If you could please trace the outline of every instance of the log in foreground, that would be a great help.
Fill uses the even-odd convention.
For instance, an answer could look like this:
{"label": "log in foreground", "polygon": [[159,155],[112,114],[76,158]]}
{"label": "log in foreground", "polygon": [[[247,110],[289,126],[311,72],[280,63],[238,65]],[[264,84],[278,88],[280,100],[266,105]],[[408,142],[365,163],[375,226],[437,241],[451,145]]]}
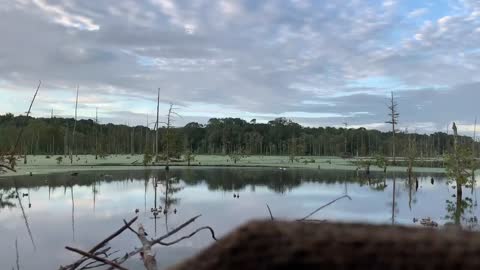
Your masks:
{"label": "log in foreground", "polygon": [[295,269],[306,266],[310,269],[417,269],[421,270],[432,269],[480,269],[480,233],[470,232],[451,229],[445,230],[379,225],[322,223],[318,224],[295,222],[288,222],[256,221],[243,226],[214,244],[193,258],[186,260],[170,270],[181,270],[194,269],[199,270],[214,269],[218,270],[251,269]]}
{"label": "log in foreground", "polygon": [[137,235],[142,244],[142,249],[141,253],[145,268],[148,270],[154,270],[158,269],[157,267],[157,263],[155,258],[155,254],[152,251],[152,243],[148,240],[147,239],[145,235],[146,235],[144,228],[142,224],[140,224],[139,227]]}

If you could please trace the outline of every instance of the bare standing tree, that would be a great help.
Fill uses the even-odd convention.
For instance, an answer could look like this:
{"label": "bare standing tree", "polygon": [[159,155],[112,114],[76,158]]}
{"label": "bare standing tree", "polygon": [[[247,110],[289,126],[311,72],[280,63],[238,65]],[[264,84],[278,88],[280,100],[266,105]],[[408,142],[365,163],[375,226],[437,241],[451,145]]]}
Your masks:
{"label": "bare standing tree", "polygon": [[474,191],[475,183],[475,172],[478,166],[476,159],[476,133],[477,121],[477,117],[475,117],[474,128],[473,136],[472,141],[472,166],[471,170],[472,182],[473,182],[472,187],[472,192]]}
{"label": "bare standing tree", "polygon": [[[11,171],[15,171],[16,161],[16,155],[19,144],[23,134],[26,123],[27,122],[25,122],[17,136],[15,143],[12,147],[9,154],[4,154],[0,152],[0,173],[3,172],[3,168]],[[41,81],[39,81],[39,83],[37,87],[31,102],[28,110],[26,114],[26,121],[28,121],[28,118],[31,112],[32,107],[37,95],[41,85]],[[24,162],[26,162],[27,156],[26,157],[26,152],[25,150]]]}
{"label": "bare standing tree", "polygon": [[160,92],[160,88],[158,88],[157,103],[157,111],[156,115],[155,130],[155,160],[159,159],[158,158],[158,138],[159,120],[159,108]]}
{"label": "bare standing tree", "polygon": [[475,154],[476,150],[475,152],[476,135],[477,119],[477,117],[475,117],[474,128],[472,142],[472,154],[475,158]]}
{"label": "bare standing tree", "polygon": [[173,118],[174,115],[179,116],[181,116],[179,114],[175,112],[176,108],[175,108],[173,103],[170,103],[169,112],[168,110],[167,119],[166,126],[167,124],[166,131],[166,168],[168,169],[170,159],[171,149],[171,137],[170,130],[172,126],[174,121]]}
{"label": "bare standing tree", "polygon": [[416,134],[418,133],[414,132],[413,134],[409,134],[407,129],[406,132],[408,135],[408,143],[407,156],[406,156],[408,164],[407,173],[408,171],[408,179],[410,182],[413,176],[413,167],[415,166],[415,162],[417,158],[417,150]]}
{"label": "bare standing tree", "polygon": [[135,126],[132,126],[131,130],[130,141],[130,152],[132,156],[135,154],[134,138],[135,134],[134,132],[135,130]]}
{"label": "bare standing tree", "polygon": [[390,104],[388,104],[389,113],[390,119],[385,122],[392,125],[392,152],[393,164],[397,163],[396,162],[395,142],[396,126],[398,123],[399,114],[397,110],[398,104],[395,100],[393,92],[391,92]]}
{"label": "bare standing tree", "polygon": [[97,161],[98,157],[98,106],[96,109],[95,126],[95,158]]}
{"label": "bare standing tree", "polygon": [[75,108],[75,112],[74,125],[72,133],[72,142],[70,148],[70,161],[72,165],[73,163],[73,149],[75,146],[75,134],[76,130],[77,114],[78,102],[79,86],[77,85],[76,97]]}
{"label": "bare standing tree", "polygon": [[345,127],[344,138],[344,155],[347,155],[347,145],[348,129],[348,122],[345,122],[343,123]]}

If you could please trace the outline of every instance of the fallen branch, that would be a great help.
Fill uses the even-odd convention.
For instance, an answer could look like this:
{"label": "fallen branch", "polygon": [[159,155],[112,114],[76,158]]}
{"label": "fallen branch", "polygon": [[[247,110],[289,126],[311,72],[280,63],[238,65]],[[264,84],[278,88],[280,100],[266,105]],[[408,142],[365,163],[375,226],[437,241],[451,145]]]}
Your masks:
{"label": "fallen branch", "polygon": [[171,242],[160,242],[159,244],[164,246],[168,246],[173,245],[182,241],[186,239],[190,238],[199,232],[203,230],[209,230],[213,239],[217,242],[217,238],[215,237],[215,233],[213,229],[212,228],[208,226],[204,226],[204,227],[199,228],[190,234],[186,236],[184,236],[178,239]]}
{"label": "fallen branch", "polygon": [[304,221],[306,220],[313,215],[324,208],[327,207],[332,204],[339,200],[346,198],[349,198],[347,199],[352,200],[350,196],[346,195],[342,195],[344,196],[339,197],[324,205],[318,208],[311,213],[304,217],[300,219],[295,220],[298,221]]}
{"label": "fallen branch", "polygon": [[127,227],[127,229],[128,229],[132,232],[138,236],[136,237],[139,237],[139,233],[138,233],[133,229],[131,227],[127,222],[125,219],[123,219],[124,223]]}
{"label": "fallen branch", "polygon": [[272,214],[271,210],[268,204],[266,204],[268,210],[270,215],[271,220],[272,220],[273,222],[274,218]]}
{"label": "fallen branch", "polygon": [[161,241],[173,235],[181,230],[187,226],[192,223],[198,218],[202,215],[197,215],[181,225],[176,228],[165,235],[160,237],[156,239],[152,239],[152,245],[155,244],[160,244]]}
{"label": "fallen branch", "polygon": [[113,239],[119,235],[124,231],[138,219],[138,216],[137,216],[133,218],[127,223],[118,230],[108,237],[99,243],[90,250],[89,253],[93,253],[102,247]]}
{"label": "fallen branch", "polygon": [[[101,248],[107,243],[119,235],[124,231],[138,219],[138,215],[131,220],[115,232],[103,240],[88,251],[89,254],[95,254],[95,252]],[[86,261],[85,258],[82,258],[70,265],[63,267],[59,268],[62,269],[67,269],[74,270],[84,262]]]}
{"label": "fallen branch", "polygon": [[[62,266],[61,265],[60,270],[72,269],[70,268],[72,267],[76,264],[80,265],[90,259],[91,258],[86,257],[82,257],[82,258],[72,264],[66,266]],[[104,254],[106,254],[107,251],[111,249],[111,247],[107,247],[107,248],[96,251],[98,252],[93,253],[98,256]],[[91,263],[89,263],[84,266],[83,266],[79,269],[90,269],[90,267],[86,267],[91,265]],[[101,264],[104,265],[106,264]],[[107,255],[106,257],[108,257]]]}
{"label": "fallen branch", "polygon": [[[80,268],[79,269],[85,270],[99,267],[101,266],[105,266],[106,264],[101,262],[95,261],[93,261],[86,264]],[[107,251],[111,249],[111,247],[108,247],[101,251],[100,250],[95,253],[94,254],[98,256],[102,255],[106,257],[104,258],[107,258],[116,253],[119,252],[118,250],[111,253],[107,253]],[[85,260],[87,260],[91,258],[85,257],[84,256]],[[111,260],[114,261],[116,260]]]}
{"label": "fallen branch", "polygon": [[144,265],[147,270],[157,270],[157,263],[154,255],[151,249],[153,245],[151,241],[148,241],[145,235],[145,231],[143,225],[139,224],[138,234],[137,235],[139,239],[142,244],[142,259],[144,263]]}
{"label": "fallen branch", "polygon": [[[173,235],[192,223],[202,215],[198,215],[194,217],[185,222],[166,234],[156,239],[154,239],[150,240],[151,246],[153,246],[156,244],[168,244],[170,243],[165,243],[161,241]],[[130,252],[125,254],[123,257],[118,259],[117,263],[121,264],[128,260],[130,258],[142,252],[142,248],[136,248],[136,249]],[[213,238],[216,240],[214,233],[212,233]],[[138,236],[139,232],[133,232]],[[135,231],[134,230],[130,228],[131,231]],[[109,268],[109,270],[113,269],[114,268]]]}
{"label": "fallen branch", "polygon": [[[99,243],[88,252],[87,252],[70,247],[66,247],[66,249],[82,255],[83,257],[72,264],[64,267],[60,267],[61,270],[71,270],[75,269],[90,259],[95,260],[88,263],[79,269],[85,270],[105,266],[111,266],[107,269],[126,269],[121,267],[122,264],[134,256],[140,253],[143,262],[147,270],[157,270],[157,264],[155,256],[152,251],[152,247],[157,244],[165,246],[170,246],[192,237],[199,232],[206,230],[210,231],[211,237],[216,241],[217,239],[214,230],[208,226],[201,227],[189,234],[176,239],[170,242],[162,241],[174,235],[198,219],[202,215],[198,215],[177,226],[176,228],[164,235],[155,239],[148,240],[143,225],[139,224],[139,228],[137,232],[130,226],[137,220],[138,216],[129,221],[123,220],[124,224],[120,229]],[[139,239],[143,247],[137,248],[121,257],[113,259],[106,259],[113,253],[109,254],[107,252],[110,248],[105,249],[100,251],[99,249],[111,240],[123,232],[128,229],[133,232]],[[105,258],[99,256],[103,254]],[[96,260],[100,263],[95,264]]]}
{"label": "fallen branch", "polygon": [[114,262],[104,258],[99,257],[95,255],[81,250],[66,246],[66,249],[79,254],[83,256],[88,257],[97,261],[102,262],[106,264],[110,265],[115,268],[123,270],[127,270],[129,269],[125,268],[118,264]]}

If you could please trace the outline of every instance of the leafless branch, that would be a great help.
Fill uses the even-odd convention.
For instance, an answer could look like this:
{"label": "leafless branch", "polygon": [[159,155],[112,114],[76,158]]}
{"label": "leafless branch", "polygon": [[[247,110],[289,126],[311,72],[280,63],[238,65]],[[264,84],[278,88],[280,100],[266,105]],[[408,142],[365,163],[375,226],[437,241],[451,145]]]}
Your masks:
{"label": "leafless branch", "polygon": [[[16,139],[16,141],[13,147],[11,152],[11,156],[13,157],[15,153],[21,138],[24,131],[25,124],[20,130],[20,131]],[[40,80],[36,90],[31,102],[28,110],[26,116],[28,121],[28,116],[30,115],[31,109],[35,100],[41,85],[41,81]]]}
{"label": "leafless branch", "polygon": [[[194,217],[185,222],[166,234],[156,239],[151,239],[150,241],[152,246],[156,244],[161,244],[163,240],[175,234],[184,228],[192,223],[202,215],[198,215]],[[121,258],[116,261],[120,264],[126,261],[130,258],[136,255],[141,252],[142,252],[142,248],[137,248],[132,251],[128,253],[127,253]],[[114,268],[110,268],[110,270],[112,269]]]}
{"label": "leafless branch", "polygon": [[158,244],[163,240],[175,234],[187,226],[192,223],[202,215],[197,215],[186,222],[182,224],[176,228],[165,235],[160,237],[156,239],[153,239],[151,240],[152,244]]}
{"label": "leafless branch", "polygon": [[111,235],[92,248],[93,249],[89,250],[89,253],[93,253],[104,246],[107,243],[119,235],[135,222],[138,218],[138,216],[137,216],[133,218],[127,223]]}
{"label": "leafless branch", "polygon": [[105,263],[114,267],[118,269],[124,270],[128,270],[129,269],[125,268],[118,264],[114,262],[104,258],[99,257],[95,255],[78,249],[66,246],[66,249],[79,254],[83,256],[88,257],[97,261]]}
{"label": "leafless branch", "polygon": [[[96,251],[98,252],[93,253],[98,256],[103,255],[107,258],[108,257],[111,255],[107,254],[107,251],[111,249],[111,247],[106,247],[106,248]],[[80,269],[84,270],[94,268],[99,266],[92,266],[92,264],[97,263],[97,261],[93,261],[89,263],[88,263],[83,266],[78,269]],[[83,258],[78,261],[80,265],[90,259],[89,257],[81,257]],[[60,269],[71,269],[69,268],[73,266],[73,264],[70,265],[65,267],[61,267]],[[100,267],[101,266],[106,265],[103,263],[101,263]],[[115,251],[114,253],[116,253]]]}
{"label": "leafless branch", "polygon": [[209,230],[213,239],[217,242],[217,238],[215,237],[215,233],[213,229],[212,228],[208,226],[204,226],[199,228],[190,234],[182,237],[178,239],[171,242],[160,242],[159,244],[164,246],[168,246],[176,244],[186,239],[190,238],[199,232],[203,230]]}
{"label": "leafless branch", "polygon": [[[69,250],[81,254],[83,257],[76,262],[68,266],[59,268],[62,270],[71,270],[75,269],[88,260],[92,259],[100,263],[90,262],[78,269],[85,270],[108,265],[111,266],[107,269],[125,269],[118,267],[132,257],[140,253],[143,262],[147,270],[155,270],[157,267],[155,256],[152,251],[152,247],[157,244],[165,246],[170,246],[192,237],[201,231],[208,230],[214,240],[217,240],[214,230],[208,226],[201,227],[189,234],[176,239],[170,242],[162,241],[174,235],[198,219],[202,215],[198,215],[177,226],[176,228],[164,235],[155,239],[147,240],[144,227],[140,224],[137,232],[130,226],[136,221],[138,217],[134,218],[128,222],[124,220],[124,225],[114,233],[98,244],[88,252],[87,252],[70,247],[65,248]],[[110,255],[117,252],[115,252],[108,254],[107,252],[110,248],[100,250],[104,245],[127,229],[133,232],[139,239],[142,245],[140,248],[137,248],[121,257],[113,259],[108,259]],[[101,257],[102,254],[105,257]]]}
{"label": "leafless branch", "polygon": [[273,222],[274,218],[272,214],[271,210],[268,204],[266,204],[268,210],[270,215],[271,220],[272,220]]}
{"label": "leafless branch", "polygon": [[[98,263],[97,261],[93,261],[86,264],[80,268],[78,269],[82,269],[82,270],[94,268],[104,265],[106,264],[102,263]],[[107,247],[107,248],[98,251],[93,254],[98,256],[102,255],[106,258],[111,257],[109,256],[116,253],[119,251],[115,251],[111,253],[107,253],[107,251],[111,249],[111,247]],[[88,257],[84,257],[85,259],[85,261],[89,259]],[[93,265],[96,264],[98,265]]]}
{"label": "leafless branch", "polygon": [[318,208],[314,211],[306,216],[300,219],[297,219],[297,221],[304,221],[306,220],[313,215],[324,208],[334,203],[339,200],[346,198],[349,198],[347,199],[352,200],[350,196],[346,195],[342,195],[344,196],[339,197],[324,205]]}
{"label": "leafless branch", "polygon": [[[100,242],[92,248],[90,249],[88,253],[93,254],[101,248],[110,241],[119,235],[124,231],[138,219],[138,215],[131,220],[115,232]],[[67,269],[74,270],[84,262],[86,261],[85,258],[82,258],[70,265],[63,267],[59,268],[62,269]]]}
{"label": "leafless branch", "polygon": [[131,227],[124,218],[123,222],[124,220],[124,224],[128,226],[127,229],[128,229],[132,232],[137,235],[138,238],[139,234],[133,229]]}

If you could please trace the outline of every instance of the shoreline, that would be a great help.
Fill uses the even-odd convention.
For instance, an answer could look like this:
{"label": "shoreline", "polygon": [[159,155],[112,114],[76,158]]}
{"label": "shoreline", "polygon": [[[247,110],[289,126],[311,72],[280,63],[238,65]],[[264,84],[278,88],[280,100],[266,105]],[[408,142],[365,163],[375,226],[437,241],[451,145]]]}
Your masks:
{"label": "shoreline", "polygon": [[[8,171],[0,175],[2,177],[29,175],[46,175],[54,173],[89,171],[136,170],[160,169],[165,167],[166,163],[160,163],[153,165],[144,166],[141,162],[143,155],[116,155],[110,156],[104,159],[95,159],[95,155],[79,155],[74,157],[74,162],[70,165],[69,161],[64,162],[57,164],[56,158],[61,157],[58,155],[49,157],[37,155],[38,156],[27,156],[27,165],[23,164],[23,161],[19,161],[16,172]],[[355,171],[358,167],[350,163],[359,159],[344,159],[337,157],[318,157],[308,156],[298,157],[298,159],[303,161],[291,163],[287,156],[249,156],[242,159],[236,163],[232,162],[228,156],[212,155],[200,155],[195,157],[195,161],[192,161],[189,167],[186,161],[170,163],[170,167],[179,169],[192,168],[264,168],[307,169],[330,170],[342,170]],[[414,171],[420,173],[445,173],[445,168],[415,167]],[[405,172],[407,168],[400,166],[392,166],[387,169],[388,172]],[[370,170],[373,172],[379,172],[384,170],[373,165]]]}

